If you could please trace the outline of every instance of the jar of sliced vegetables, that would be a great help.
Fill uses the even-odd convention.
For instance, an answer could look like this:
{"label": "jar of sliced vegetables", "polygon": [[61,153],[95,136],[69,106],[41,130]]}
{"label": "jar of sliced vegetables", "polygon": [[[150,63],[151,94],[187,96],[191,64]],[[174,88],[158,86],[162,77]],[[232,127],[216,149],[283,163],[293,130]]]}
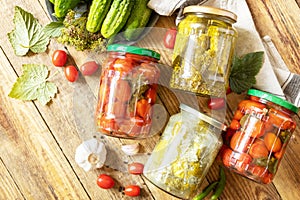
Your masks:
{"label": "jar of sliced vegetables", "polygon": [[184,104],[180,104],[181,112],[171,116],[167,125],[163,132],[160,140],[155,147],[150,157],[144,167],[144,176],[158,187],[171,194],[177,197],[185,199],[189,199],[195,195],[195,193],[203,181],[219,150],[222,145],[222,141],[221,134],[222,130],[226,130],[226,126],[219,122]]}
{"label": "jar of sliced vegetables", "polygon": [[287,101],[268,93],[259,90],[251,89],[248,92],[249,98],[240,102],[225,136],[224,141],[224,145],[220,153],[220,157],[224,166],[231,170],[260,183],[269,183],[273,180],[292,134],[296,127],[296,124],[292,117],[299,111],[297,107]]}
{"label": "jar of sliced vegetables", "polygon": [[231,64],[237,33],[232,25],[236,22],[237,16],[233,13],[226,10],[204,6],[187,6],[183,12],[185,17],[178,26],[178,32],[176,38],[172,61],[173,70],[170,82],[170,87],[194,93],[198,95],[225,96],[225,92],[229,84],[229,75]]}
{"label": "jar of sliced vegetables", "polygon": [[96,124],[100,132],[112,136],[127,138],[144,138],[149,136],[151,125],[152,108],[155,102],[156,97],[157,83],[160,75],[160,71],[157,65],[160,56],[157,52],[147,49],[119,44],[108,45],[108,57],[102,66],[102,73],[100,79],[100,85],[98,97],[98,102],[96,110]]}

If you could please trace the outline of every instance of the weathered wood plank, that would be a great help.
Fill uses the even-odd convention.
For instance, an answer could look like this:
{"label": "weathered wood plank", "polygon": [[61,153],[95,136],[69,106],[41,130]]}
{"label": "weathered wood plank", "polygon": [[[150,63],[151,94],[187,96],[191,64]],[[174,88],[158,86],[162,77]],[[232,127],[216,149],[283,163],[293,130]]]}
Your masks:
{"label": "weathered wood plank", "polygon": [[300,42],[300,15],[299,0],[297,5],[296,1],[292,0],[281,1],[279,0],[268,1],[260,0],[259,1],[253,0],[247,0],[250,9],[258,31],[261,36],[269,35],[282,57],[288,67],[292,72],[300,74],[300,50],[299,46]]}
{"label": "weathered wood plank", "polygon": [[2,49],[0,51],[0,64],[1,68],[0,77],[0,96],[1,102],[0,106],[1,118],[1,145],[0,149],[2,160],[21,192],[25,198],[42,199],[56,199],[57,197],[87,199],[88,197],[77,178],[57,143],[51,132],[48,128],[40,114],[32,102],[25,103],[11,98],[7,96],[13,83],[17,77],[12,67]]}
{"label": "weathered wood plank", "polygon": [[[13,199],[17,200],[24,199],[24,198],[18,188],[13,179],[7,170],[4,164],[0,158],[0,195],[0,199]],[[2,127],[0,127],[0,132],[3,132],[1,131]]]}
{"label": "weathered wood plank", "polygon": [[[94,134],[81,132],[77,119],[74,115],[74,107],[79,100],[74,95],[76,90],[80,91],[91,89],[95,95],[97,88],[97,77],[81,77],[81,82],[74,84],[68,83],[65,79],[62,69],[59,74],[52,79],[59,87],[59,93],[49,106],[41,106],[38,102],[34,104],[29,102],[25,103],[9,99],[4,94],[8,92],[7,88],[1,90],[4,101],[0,106],[4,113],[9,113],[8,121],[1,118],[1,125],[6,127],[5,135],[1,135],[1,140],[5,144],[1,151],[1,156],[6,154],[4,161],[16,182],[21,192],[25,191],[25,197],[31,196],[27,190],[32,187],[26,187],[24,181],[27,177],[30,183],[42,180],[42,184],[46,181],[44,177],[51,176],[47,183],[52,186],[40,190],[39,186],[35,190],[41,198],[48,198],[52,190],[55,194],[50,198],[63,198],[73,188],[79,188],[78,192],[83,196],[77,196],[78,194],[71,194],[80,199],[98,199],[100,195],[102,199],[128,199],[119,191],[119,187],[128,184],[139,184],[142,188],[142,195],[139,199],[170,199],[170,196],[139,176],[131,176],[126,173],[106,168],[87,173],[77,166],[74,160],[75,149],[83,140],[88,138]],[[299,49],[295,49],[299,43],[299,35],[297,31],[299,26],[299,9],[288,9],[295,6],[295,1],[284,2],[278,1],[259,1],[247,0],[253,14],[259,32],[263,35],[267,34],[271,36],[277,48],[292,71],[299,72]],[[298,167],[300,158],[296,155],[299,150],[299,136],[295,134],[291,141],[286,153],[273,184],[265,186],[260,185],[227,171],[227,185],[221,199],[271,199],[300,199],[294,188],[299,182],[297,178],[299,173]],[[7,19],[7,23],[1,23],[0,44],[6,55],[10,63],[6,62],[6,68],[11,69],[7,74],[14,73],[9,65],[13,65],[15,71],[20,75],[22,63],[38,63],[52,65],[50,57],[54,49],[64,47],[52,41],[47,52],[42,54],[23,57],[15,57],[6,35],[12,28],[13,6],[18,5],[31,12],[45,25],[49,20],[44,1],[40,0],[43,9],[34,1],[25,2],[18,0],[3,5],[4,12],[0,12],[0,17]],[[159,96],[170,114],[174,114],[179,111],[178,106],[178,100],[172,96],[172,92],[165,87],[159,87]],[[99,189],[95,182],[98,174],[103,172],[111,174],[117,181],[116,187],[108,191]],[[75,58],[68,63],[80,65],[92,55],[88,52],[78,52],[69,47],[70,54]],[[54,152],[45,150],[40,146],[29,149],[35,141],[45,143],[45,139],[27,130],[44,132],[42,135],[52,135],[46,140],[49,144],[50,148],[55,148]],[[151,152],[160,135],[141,141],[143,153]],[[203,182],[202,187],[218,178],[218,169],[216,161],[207,176],[208,181]],[[174,27],[174,17],[161,17],[156,26],[161,27]],[[108,139],[112,148],[119,152],[120,144],[133,141],[114,139]],[[230,110],[235,110],[236,102],[239,98],[230,99],[229,112],[226,116],[227,121],[232,117]],[[26,170],[30,168],[29,173],[18,181],[18,177],[24,175],[17,172],[25,167],[18,167],[24,161]],[[39,124],[35,130],[36,123],[26,120],[24,116],[31,116],[38,119]],[[19,133],[13,128],[21,121],[28,123],[18,129]],[[162,38],[156,37],[149,42],[162,43]],[[62,182],[67,184],[60,191],[55,190]],[[20,155],[20,160],[14,161],[7,166],[7,162]],[[20,146],[17,151],[11,150],[10,146]],[[21,156],[23,151],[28,158],[25,163],[25,158]],[[1,75],[6,81],[7,71]],[[74,183],[69,183],[70,177],[75,179]],[[51,68],[51,73],[61,69]],[[51,161],[53,166],[43,166]],[[52,182],[58,177],[59,183]],[[56,160],[48,154],[56,155]],[[13,104],[19,104],[15,109]],[[11,86],[12,82],[5,84]],[[119,165],[126,166],[123,162]],[[68,166],[62,166],[61,162]],[[201,101],[200,105],[206,103]],[[298,127],[296,134],[300,131]],[[264,15],[269,17],[260,17]],[[47,123],[46,127],[43,121]]]}

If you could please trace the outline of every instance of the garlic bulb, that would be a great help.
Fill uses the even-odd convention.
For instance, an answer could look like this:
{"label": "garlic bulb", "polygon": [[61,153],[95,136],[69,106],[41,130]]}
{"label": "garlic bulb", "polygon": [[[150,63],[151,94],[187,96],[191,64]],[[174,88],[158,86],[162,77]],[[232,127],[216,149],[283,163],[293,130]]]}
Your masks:
{"label": "garlic bulb", "polygon": [[77,147],[75,155],[75,162],[86,171],[89,171],[93,169],[100,168],[104,165],[106,158],[107,151],[106,150],[105,145],[101,142],[94,138],[93,139],[87,140],[85,141]]}
{"label": "garlic bulb", "polygon": [[134,144],[122,145],[121,149],[122,149],[123,152],[127,155],[134,155],[138,153],[139,151],[139,143]]}

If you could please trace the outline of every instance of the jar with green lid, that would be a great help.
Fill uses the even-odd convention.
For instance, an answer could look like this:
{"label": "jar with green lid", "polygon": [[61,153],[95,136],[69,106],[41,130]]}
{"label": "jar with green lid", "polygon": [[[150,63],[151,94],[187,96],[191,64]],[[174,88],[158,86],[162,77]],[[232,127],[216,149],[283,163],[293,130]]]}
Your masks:
{"label": "jar with green lid", "polygon": [[248,98],[242,101],[238,104],[238,108],[235,112],[233,118],[224,138],[224,147],[220,153],[220,155],[223,165],[233,171],[257,182],[262,183],[270,183],[273,179],[277,171],[284,154],[289,141],[296,127],[296,122],[292,119],[298,111],[298,108],[289,102],[271,94],[259,90],[251,89],[248,92]]}
{"label": "jar with green lid", "polygon": [[229,75],[231,64],[237,33],[232,25],[236,22],[237,16],[233,13],[224,9],[202,6],[189,6],[184,9],[183,13],[185,17],[178,25],[178,30],[173,53],[172,62],[173,70],[170,85],[173,88],[187,91],[195,93],[199,95],[222,96],[229,85]]}
{"label": "jar with green lid", "polygon": [[121,44],[114,44],[107,47],[108,55],[106,60],[102,66],[102,72],[100,78],[100,85],[99,89],[98,100],[95,117],[98,130],[106,135],[125,138],[143,138],[151,136],[150,132],[152,121],[152,115],[156,97],[157,83],[160,75],[160,71],[157,65],[161,55],[152,50],[133,46],[129,46]]}
{"label": "jar with green lid", "polygon": [[181,112],[171,116],[167,125],[164,130],[162,135],[145,165],[143,174],[146,178],[158,187],[167,192],[179,198],[188,199],[192,198],[203,181],[219,150],[222,145],[222,141],[221,134],[222,130],[226,130],[226,126],[212,118],[207,116],[184,104],[180,104]]}

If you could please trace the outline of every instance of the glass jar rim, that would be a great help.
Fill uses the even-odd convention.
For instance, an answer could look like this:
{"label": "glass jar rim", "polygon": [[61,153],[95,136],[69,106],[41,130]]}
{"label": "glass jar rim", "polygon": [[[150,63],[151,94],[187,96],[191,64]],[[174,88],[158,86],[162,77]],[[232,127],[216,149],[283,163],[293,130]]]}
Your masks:
{"label": "glass jar rim", "polygon": [[281,98],[266,92],[254,89],[249,89],[247,93],[249,95],[259,97],[272,102],[281,106],[288,109],[289,110],[293,111],[294,113],[298,113],[299,110],[300,109],[291,103]]}
{"label": "glass jar rim", "polygon": [[158,60],[160,59],[160,54],[152,50],[138,47],[136,46],[132,46],[121,44],[111,44],[113,45],[109,45],[108,44],[107,51],[112,52],[122,52],[135,54],[144,56],[148,56],[154,58]]}
{"label": "glass jar rim", "polygon": [[234,13],[228,10],[208,6],[204,6],[192,5],[193,6],[188,6],[184,8],[183,14],[188,13],[200,13],[216,15],[225,17],[229,18],[235,22],[237,21],[237,15]]}
{"label": "glass jar rim", "polygon": [[190,107],[186,105],[181,103],[180,106],[181,109],[186,111],[194,115],[200,119],[206,122],[223,131],[226,131],[227,130],[227,126],[224,124],[198,111],[193,108]]}

